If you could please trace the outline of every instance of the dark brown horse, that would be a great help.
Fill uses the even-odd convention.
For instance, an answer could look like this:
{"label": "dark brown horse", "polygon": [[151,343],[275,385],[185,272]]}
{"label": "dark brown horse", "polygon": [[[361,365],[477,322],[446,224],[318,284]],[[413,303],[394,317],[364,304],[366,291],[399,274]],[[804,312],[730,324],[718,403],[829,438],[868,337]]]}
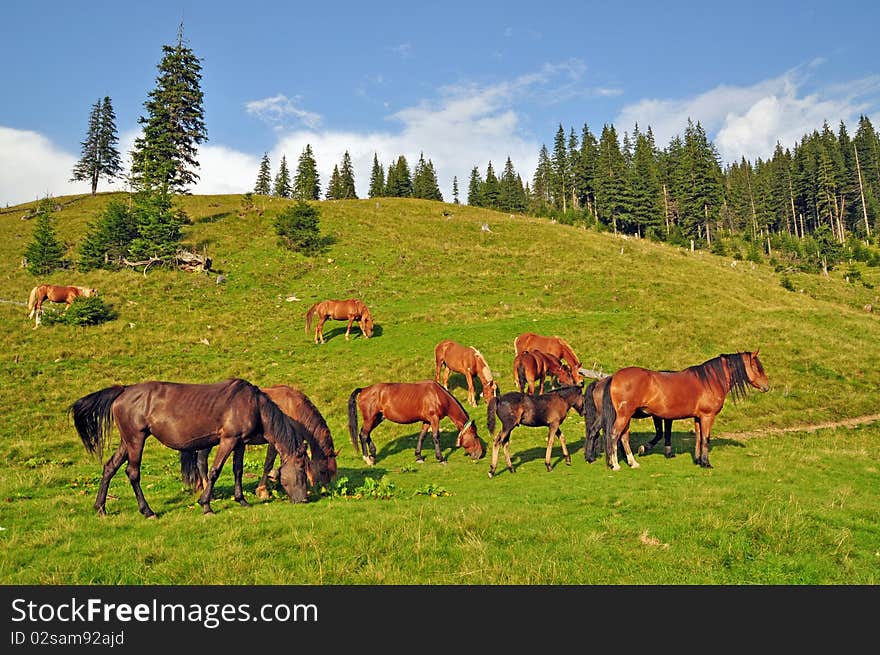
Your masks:
{"label": "dark brown horse", "polygon": [[349,336],[353,323],[357,321],[364,338],[370,338],[373,333],[374,324],[372,315],[368,307],[360,300],[352,298],[345,300],[326,300],[316,303],[310,307],[305,316],[306,322],[305,327],[306,335],[310,332],[313,318],[317,318],[314,339],[315,343],[325,343],[323,332],[324,323],[329,319],[347,321],[345,339],[349,341]]}
{"label": "dark brown horse", "polygon": [[448,381],[452,370],[465,375],[468,389],[468,403],[475,408],[477,404],[473,378],[475,374],[479,378],[483,386],[482,396],[487,399],[495,396],[497,388],[492,373],[484,356],[475,348],[462,345],[452,340],[442,340],[435,348],[435,379],[439,384],[441,380],[441,370],[445,367],[442,384],[444,388],[448,390]]}
{"label": "dark brown horse", "polygon": [[581,362],[570,345],[563,338],[556,336],[545,336],[533,333],[523,333],[515,338],[514,343],[515,353],[519,353],[525,350],[538,350],[555,356],[566,363],[570,370],[575,384],[580,384],[583,379],[580,372]]}
{"label": "dark brown horse", "polygon": [[[586,434],[584,452],[585,460],[591,463],[595,461],[599,434],[603,426],[602,415],[602,396],[611,376],[606,376],[590,383],[585,390],[585,400],[584,413]],[[672,419],[662,419],[656,416],[652,417],[638,409],[632,418],[652,418],[655,430],[655,437],[647,443],[639,446],[638,454],[641,455],[649,451],[663,438],[664,442],[664,452],[666,459],[675,457],[671,443],[671,435]]]}
{"label": "dark brown horse", "polygon": [[617,444],[622,442],[629,466],[638,467],[629,445],[630,420],[639,412],[663,419],[678,419],[693,418],[696,433],[694,463],[709,468],[709,445],[712,426],[728,394],[732,391],[735,399],[744,395],[748,384],[766,393],[770,385],[756,350],[729,354],[722,354],[701,364],[677,372],[657,371],[636,367],[625,367],[612,375],[603,394],[602,411],[604,426],[607,464],[614,470],[620,470],[617,455]]}
{"label": "dark brown horse", "polygon": [[[453,395],[434,380],[413,383],[377,383],[364,388],[357,388],[351,393],[348,403],[348,419],[351,441],[356,450],[360,451],[365,462],[372,466],[375,462],[376,448],[369,434],[385,419],[400,424],[423,423],[415,451],[416,462],[424,462],[421,452],[423,440],[427,432],[431,428],[437,461],[442,463],[446,461],[441,452],[439,437],[439,422],[448,416],[459,430],[455,446],[463,446],[472,459],[479,459],[483,454],[483,445],[478,437],[476,427],[461,404]],[[358,430],[358,410],[363,418],[363,426]]]}
{"label": "dark brown horse", "polygon": [[[309,447],[310,454],[308,476],[312,485],[329,485],[337,475],[337,455],[329,428],[321,413],[308,397],[299,389],[286,385],[276,385],[261,389],[281,410],[301,427]],[[211,448],[195,451],[180,451],[181,470],[183,481],[195,491],[203,490],[207,486],[208,476],[208,459]],[[268,482],[271,476],[276,481],[280,476],[280,471],[272,469],[277,456],[277,450],[273,444],[264,439],[252,441],[250,445],[268,443],[264,464],[262,477],[254,491],[259,499],[269,499]]]}
{"label": "dark brown horse", "polygon": [[[548,472],[552,470],[551,461],[552,448],[555,436],[559,439],[566,464],[570,465],[572,461],[560,426],[572,407],[581,415],[584,411],[584,394],[581,386],[565,386],[544,394],[536,395],[513,391],[490,400],[487,411],[487,429],[493,436],[493,445],[492,458],[488,474],[491,479],[496,471],[499,447],[503,446],[508,471],[514,472],[509,450],[510,432],[518,425],[533,427],[549,426],[545,463]],[[500,431],[495,435],[496,415],[502,424]]]}
{"label": "dark brown horse", "polygon": [[42,303],[47,300],[57,303],[65,303],[65,312],[77,297],[90,297],[99,295],[97,289],[83,286],[62,286],[47,284],[43,284],[34,287],[29,294],[28,303],[29,318],[34,318],[36,315],[39,320],[39,315],[42,311]]}
{"label": "dark brown horse", "polygon": [[206,513],[212,513],[210,502],[214,485],[229,454],[233,453],[234,497],[242,506],[247,506],[241,483],[245,446],[264,439],[276,447],[282,458],[281,481],[292,502],[306,502],[308,459],[305,440],[300,428],[260,389],[243,379],[231,379],[213,384],[191,384],[151,381],[126,386],[116,385],[89,394],[75,401],[69,408],[77,431],[87,451],[101,456],[114,422],[120,435],[120,445],[104,466],[99,490],[94,507],[103,516],[110,481],[123,463],[128,462],[126,471],[142,514],[149,519],[155,516],[144,497],[140,484],[140,466],[145,441],[151,434],[164,445],[177,450],[196,450],[219,446],[208,476],[208,483],[198,501]]}
{"label": "dark brown horse", "polygon": [[569,369],[559,358],[554,355],[537,350],[524,350],[515,355],[513,367],[515,383],[520,392],[543,394],[545,379],[549,376],[555,377],[561,386],[576,384],[574,377]]}

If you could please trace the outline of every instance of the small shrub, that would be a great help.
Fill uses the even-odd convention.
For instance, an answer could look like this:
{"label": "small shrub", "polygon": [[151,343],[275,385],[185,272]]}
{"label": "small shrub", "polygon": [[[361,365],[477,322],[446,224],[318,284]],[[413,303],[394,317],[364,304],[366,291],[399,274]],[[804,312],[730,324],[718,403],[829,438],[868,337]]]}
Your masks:
{"label": "small shrub", "polygon": [[115,319],[118,315],[112,308],[105,304],[101,298],[97,296],[85,297],[81,296],[76,298],[66,311],[45,313],[42,320],[45,324],[62,324],[78,326],[97,325]]}
{"label": "small shrub", "polygon": [[319,208],[299,199],[297,203],[285,209],[274,220],[274,225],[282,244],[288,248],[306,255],[316,255],[325,252],[335,240],[331,236],[320,235],[319,222]]}
{"label": "small shrub", "polygon": [[787,275],[782,275],[780,281],[781,286],[789,291],[796,292],[796,288],[794,284],[791,280]]}

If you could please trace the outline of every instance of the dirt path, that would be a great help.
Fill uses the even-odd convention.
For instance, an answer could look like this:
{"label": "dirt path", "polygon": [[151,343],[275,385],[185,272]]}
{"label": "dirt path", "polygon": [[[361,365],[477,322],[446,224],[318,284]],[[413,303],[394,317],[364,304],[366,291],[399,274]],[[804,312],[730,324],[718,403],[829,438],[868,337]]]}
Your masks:
{"label": "dirt path", "polygon": [[880,414],[873,414],[836,421],[832,421],[815,424],[801,425],[791,426],[783,428],[767,428],[759,431],[741,432],[732,432],[718,433],[717,438],[744,438],[757,437],[775,434],[781,434],[793,432],[812,432],[823,429],[836,428],[842,427],[851,428],[856,426],[880,421]]}

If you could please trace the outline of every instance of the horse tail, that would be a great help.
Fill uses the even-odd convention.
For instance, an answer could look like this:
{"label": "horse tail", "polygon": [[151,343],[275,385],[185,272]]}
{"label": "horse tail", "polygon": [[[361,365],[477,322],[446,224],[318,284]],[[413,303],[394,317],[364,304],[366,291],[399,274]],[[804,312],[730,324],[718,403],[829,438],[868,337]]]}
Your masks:
{"label": "horse tail", "polygon": [[68,409],[68,413],[73,415],[74,424],[86,450],[91,454],[103,455],[103,449],[113,425],[112,414],[112,407],[115,401],[123,392],[127,388],[123,385],[115,385],[89,394],[75,401]]}
{"label": "horse tail", "polygon": [[28,300],[28,317],[31,318],[34,316],[37,297],[39,286],[34,286],[30,292]]}
{"label": "horse tail", "polygon": [[305,315],[305,333],[308,334],[311,332],[311,325],[313,316],[316,314],[317,308],[319,303],[315,303],[308,309]]}
{"label": "horse tail", "polygon": [[199,451],[181,450],[179,454],[181,469],[181,478],[183,482],[191,491],[195,491],[201,481],[201,475],[198,469],[198,455]]}
{"label": "horse tail", "polygon": [[611,454],[612,436],[612,430],[617,418],[617,414],[611,396],[611,386],[613,381],[613,377],[607,379],[607,383],[604,388],[602,396],[602,414],[601,418],[603,422],[603,428],[605,433],[606,449],[606,454]]}
{"label": "horse tail", "polygon": [[495,395],[489,399],[487,407],[487,430],[494,438],[494,434],[496,426],[496,417],[497,397]]}
{"label": "horse tail", "polygon": [[348,401],[348,421],[350,438],[356,452],[360,451],[357,440],[358,426],[358,416],[357,399],[363,388],[355,388],[351,394]]}
{"label": "horse tail", "polygon": [[527,381],[524,362],[521,357],[517,362],[517,366],[516,370],[518,387],[522,391],[524,391],[526,387]]}

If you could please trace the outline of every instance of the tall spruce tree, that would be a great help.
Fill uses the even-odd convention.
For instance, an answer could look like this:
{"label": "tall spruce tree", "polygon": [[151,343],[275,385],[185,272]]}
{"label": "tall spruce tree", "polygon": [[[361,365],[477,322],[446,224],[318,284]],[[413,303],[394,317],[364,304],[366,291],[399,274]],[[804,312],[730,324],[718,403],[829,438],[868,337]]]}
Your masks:
{"label": "tall spruce tree", "polygon": [[604,124],[600,138],[596,166],[595,186],[596,190],[596,204],[597,214],[601,222],[611,227],[615,232],[618,228],[618,220],[625,211],[626,205],[626,164],[624,156],[621,150],[616,130],[613,124]]}
{"label": "tall spruce tree", "polygon": [[474,166],[471,172],[468,189],[467,204],[471,206],[480,207],[484,206],[482,196],[483,180],[477,166]]}
{"label": "tall spruce tree", "polygon": [[317,168],[317,164],[310,144],[306,144],[304,149],[299,158],[296,172],[293,183],[293,197],[305,201],[319,199],[321,191],[319,174]]}
{"label": "tall spruce tree", "polygon": [[543,144],[539,152],[537,165],[533,177],[531,192],[531,204],[534,212],[538,214],[545,214],[551,205],[553,178],[554,173],[547,146]]}
{"label": "tall spruce tree", "polygon": [[460,205],[459,190],[458,185],[457,176],[454,176],[453,179],[452,186],[453,200],[453,204]]}
{"label": "tall spruce tree", "polygon": [[184,44],[182,23],[180,23],[176,45],[163,45],[163,56],[158,66],[159,74],[156,79],[156,86],[149,94],[148,99],[144,104],[148,114],[137,119],[143,127],[143,134],[136,139],[132,153],[132,180],[136,189],[145,190],[160,188],[168,192],[186,192],[188,186],[200,179],[195,171],[199,166],[197,158],[199,144],[207,141],[207,132],[204,119],[203,98],[201,87],[201,63],[192,50]]}
{"label": "tall spruce tree", "polygon": [[340,170],[340,197],[343,199],[358,199],[356,190],[354,172],[352,161],[349,152],[345,150]]}
{"label": "tall spruce tree", "polygon": [[254,189],[254,193],[266,196],[271,195],[272,187],[270,164],[268,153],[264,152],[260,165]]}
{"label": "tall spruce tree", "polygon": [[98,100],[92,107],[86,137],[82,144],[81,156],[74,167],[72,181],[88,180],[91,185],[91,194],[96,195],[99,179],[104,176],[109,182],[120,176],[122,171],[120,155],[116,147],[118,140],[115,116],[110,97],[105,96],[103,100]]}
{"label": "tall spruce tree", "polygon": [[290,173],[286,160],[286,155],[282,155],[280,162],[278,171],[274,180],[273,195],[283,198],[291,198],[293,190]]}
{"label": "tall spruce tree", "polygon": [[379,163],[378,158],[376,153],[374,153],[373,165],[372,165],[368,195],[371,198],[380,197],[384,195],[385,187],[385,175],[383,166]]}
{"label": "tall spruce tree", "polygon": [[499,180],[494,170],[491,160],[487,164],[487,169],[481,192],[481,196],[484,207],[495,209],[500,209],[500,196],[501,192]]}
{"label": "tall spruce tree", "polygon": [[333,171],[332,171],[325,197],[327,200],[342,199],[341,190],[341,180],[338,166],[334,165]]}
{"label": "tall spruce tree", "polygon": [[570,173],[569,162],[565,134],[562,124],[560,123],[554,139],[554,146],[552,158],[551,199],[553,206],[567,212]]}
{"label": "tall spruce tree", "polygon": [[36,276],[47,274],[62,267],[65,250],[65,246],[59,241],[54,224],[53,207],[50,199],[46,198],[39,204],[31,242],[25,248],[24,255],[28,272]]}

